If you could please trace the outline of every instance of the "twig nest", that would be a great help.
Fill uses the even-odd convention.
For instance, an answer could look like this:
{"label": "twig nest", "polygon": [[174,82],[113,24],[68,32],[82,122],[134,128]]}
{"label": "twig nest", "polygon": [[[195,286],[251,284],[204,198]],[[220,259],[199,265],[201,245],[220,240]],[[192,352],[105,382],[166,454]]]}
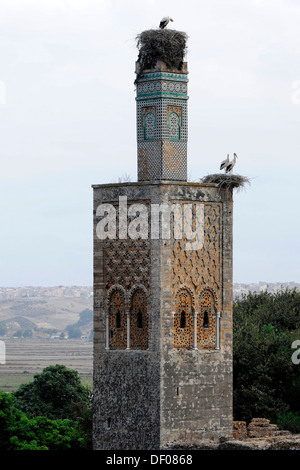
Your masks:
{"label": "twig nest", "polygon": [[217,186],[221,188],[225,188],[228,190],[239,189],[244,188],[246,184],[250,185],[250,181],[247,177],[235,174],[225,174],[219,173],[217,174],[210,174],[204,177],[200,180],[203,183],[213,183],[217,185]]}
{"label": "twig nest", "polygon": [[152,29],[141,32],[136,38],[139,51],[138,61],[140,66],[140,74],[144,70],[154,68],[158,59],[165,63],[169,67],[181,70],[186,52],[187,48],[187,41],[188,37],[186,33],[169,29]]}

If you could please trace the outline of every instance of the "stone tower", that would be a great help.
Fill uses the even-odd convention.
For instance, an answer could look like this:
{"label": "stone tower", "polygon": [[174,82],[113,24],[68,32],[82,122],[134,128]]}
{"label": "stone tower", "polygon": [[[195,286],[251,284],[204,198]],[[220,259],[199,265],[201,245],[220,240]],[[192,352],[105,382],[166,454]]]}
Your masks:
{"label": "stone tower", "polygon": [[137,132],[138,154],[138,181],[145,181],[154,180],[187,181],[187,85],[187,63],[183,63],[180,71],[168,68],[159,60],[151,70],[145,70],[141,73],[139,72],[140,66],[138,62],[136,66],[139,77],[137,81]]}
{"label": "stone tower", "polygon": [[168,30],[152,31],[146,42],[148,49],[146,66],[141,53],[136,65],[138,182],[133,183],[93,185],[94,201],[94,420],[94,449],[118,450],[159,449],[171,440],[185,443],[231,435],[232,421],[232,193],[213,184],[187,183],[187,64],[182,61],[175,65],[168,63],[168,53],[154,56],[149,53],[152,38],[172,41],[172,34],[184,34]]}

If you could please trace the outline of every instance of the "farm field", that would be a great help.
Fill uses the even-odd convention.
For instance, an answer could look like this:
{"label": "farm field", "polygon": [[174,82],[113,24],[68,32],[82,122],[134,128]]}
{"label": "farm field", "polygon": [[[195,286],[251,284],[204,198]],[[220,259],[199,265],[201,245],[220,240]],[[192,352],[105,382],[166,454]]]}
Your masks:
{"label": "farm field", "polygon": [[62,364],[71,369],[76,370],[79,374],[83,383],[87,382],[92,385],[92,366],[93,343],[86,340],[76,339],[61,340],[57,339],[24,338],[11,338],[7,339],[1,338],[5,342],[6,357],[5,364],[0,364],[0,390],[10,392],[15,390],[23,383],[32,382],[34,374],[39,373],[46,367],[50,365]]}

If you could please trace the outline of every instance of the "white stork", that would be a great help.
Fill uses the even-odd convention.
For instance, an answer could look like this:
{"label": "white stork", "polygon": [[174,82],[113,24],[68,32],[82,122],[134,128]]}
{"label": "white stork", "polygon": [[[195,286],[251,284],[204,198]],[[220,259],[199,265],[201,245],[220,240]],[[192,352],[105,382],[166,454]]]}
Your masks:
{"label": "white stork", "polygon": [[220,166],[220,170],[225,169],[229,162],[229,154],[227,154],[227,156],[226,160],[224,160],[222,161]]}
{"label": "white stork", "polygon": [[231,172],[236,162],[237,157],[236,153],[234,153],[234,157],[233,160],[230,161],[227,165],[225,171],[225,173],[227,173]]}
{"label": "white stork", "polygon": [[168,16],[167,16],[163,18],[162,19],[159,25],[160,30],[161,29],[164,29],[170,21],[173,22],[173,19]]}

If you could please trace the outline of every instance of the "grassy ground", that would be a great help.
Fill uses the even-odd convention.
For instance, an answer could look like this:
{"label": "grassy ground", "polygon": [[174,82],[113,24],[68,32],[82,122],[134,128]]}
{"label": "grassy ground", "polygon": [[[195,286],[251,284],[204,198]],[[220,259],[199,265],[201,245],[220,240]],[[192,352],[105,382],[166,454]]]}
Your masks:
{"label": "grassy ground", "polygon": [[[0,390],[7,392],[12,392],[18,389],[20,385],[27,383],[32,382],[34,378],[34,374],[11,374],[5,375],[1,374],[0,377]],[[81,379],[83,384],[85,385],[87,384],[92,385],[92,375],[90,375],[80,374]]]}
{"label": "grassy ground", "polygon": [[34,374],[42,372],[43,369],[49,365],[62,364],[71,369],[78,371],[83,383],[92,384],[92,343],[87,341],[79,340],[61,340],[39,339],[1,339],[5,342],[6,350],[6,359],[5,364],[0,364],[0,389],[9,392],[15,390],[23,383],[27,383],[33,380]]}

